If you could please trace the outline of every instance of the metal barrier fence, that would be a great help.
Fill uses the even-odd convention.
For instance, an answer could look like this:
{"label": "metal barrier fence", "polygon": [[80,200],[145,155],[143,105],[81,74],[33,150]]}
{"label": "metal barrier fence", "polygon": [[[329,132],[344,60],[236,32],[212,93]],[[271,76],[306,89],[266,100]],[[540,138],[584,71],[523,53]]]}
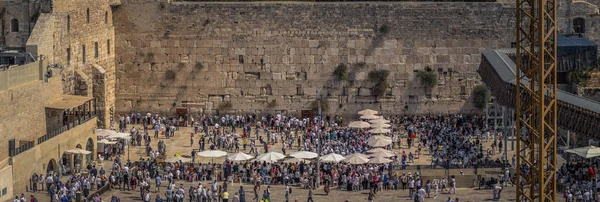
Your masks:
{"label": "metal barrier fence", "polygon": [[14,149],[12,156],[15,156],[30,149],[34,147],[35,145],[33,141],[31,141],[18,147]]}
{"label": "metal barrier fence", "polygon": [[96,117],[96,113],[92,112],[92,113],[82,117],[78,120],[76,120],[73,122],[63,126],[58,129],[51,132],[43,136],[38,138],[37,143],[38,144],[40,144],[52,138],[57,136],[66,131],[84,123],[95,117]]}

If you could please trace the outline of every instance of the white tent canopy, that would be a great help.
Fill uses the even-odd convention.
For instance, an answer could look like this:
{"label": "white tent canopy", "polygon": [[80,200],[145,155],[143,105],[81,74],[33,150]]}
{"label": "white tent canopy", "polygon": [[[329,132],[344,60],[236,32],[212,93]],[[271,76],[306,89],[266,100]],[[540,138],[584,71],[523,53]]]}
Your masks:
{"label": "white tent canopy", "polygon": [[600,156],[600,148],[593,146],[588,146],[584,147],[566,150],[565,152],[570,153],[572,153],[587,159],[587,158],[591,158]]}
{"label": "white tent canopy", "polygon": [[77,148],[73,149],[64,151],[67,153],[74,154],[91,154],[92,152],[85,150]]}
{"label": "white tent canopy", "polygon": [[381,117],[370,114],[365,114],[367,115],[363,115],[359,118],[362,119],[378,119]]}
{"label": "white tent canopy", "polygon": [[377,139],[375,139],[368,141],[368,145],[372,147],[384,147],[389,145],[392,144],[392,140],[391,139],[379,138]]}
{"label": "white tent canopy", "polygon": [[109,145],[112,145],[118,143],[116,142],[110,141],[106,139],[103,139],[97,142],[98,143]]}
{"label": "white tent canopy", "polygon": [[261,155],[256,158],[256,161],[266,162],[270,163],[275,162],[277,161],[285,158],[285,155],[284,155],[280,153],[274,152],[270,152]]}
{"label": "white tent canopy", "polygon": [[105,137],[117,134],[117,132],[113,130],[103,129],[96,129],[96,135],[99,137]]}
{"label": "white tent canopy", "polygon": [[360,164],[364,164],[368,162],[369,160],[367,156],[359,153],[357,153],[350,155],[346,156],[344,162],[355,165]]}
{"label": "white tent canopy", "polygon": [[380,157],[375,157],[377,158],[373,158],[368,161],[369,164],[374,164],[389,163],[393,161],[391,160],[386,158]]}
{"label": "white tent canopy", "polygon": [[392,126],[390,124],[382,123],[372,123],[371,125],[370,123],[370,127],[375,128],[388,128]]}
{"label": "white tent canopy", "polygon": [[388,120],[386,120],[382,118],[377,118],[379,119],[373,119],[368,121],[369,123],[376,124],[382,124],[380,123],[386,124],[391,122]]}
{"label": "white tent canopy", "polygon": [[368,131],[370,133],[377,134],[388,133],[392,131],[390,129],[380,128],[376,128],[372,129]]}
{"label": "white tent canopy", "polygon": [[313,152],[305,151],[298,151],[289,155],[289,156],[300,159],[310,159],[317,158],[318,156],[318,154]]}
{"label": "white tent canopy", "polygon": [[131,137],[130,133],[118,133],[108,136],[109,138],[122,139],[127,139],[127,140],[131,139]]}

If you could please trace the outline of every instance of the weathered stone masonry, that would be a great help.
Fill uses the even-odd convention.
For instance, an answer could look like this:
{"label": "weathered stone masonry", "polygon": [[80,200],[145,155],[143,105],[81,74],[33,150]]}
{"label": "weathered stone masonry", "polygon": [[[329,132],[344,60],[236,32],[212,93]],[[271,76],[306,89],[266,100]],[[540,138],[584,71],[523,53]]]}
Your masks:
{"label": "weathered stone masonry", "polygon": [[[482,50],[509,46],[514,37],[514,5],[499,3],[321,3],[171,3],[164,1],[125,0],[115,12],[117,79],[117,111],[124,114],[133,110],[164,112],[169,109],[173,112],[175,107],[188,107],[195,113],[204,110],[211,112],[228,105],[239,112],[257,112],[264,109],[296,113],[303,109],[311,109],[311,103],[319,97],[329,102],[329,113],[350,114],[363,107],[375,108],[386,113],[433,113],[472,112],[469,96],[472,88],[480,82],[475,72]],[[373,84],[367,81],[368,71],[387,68],[391,73],[388,79],[391,90],[377,101],[370,91]],[[439,86],[429,90],[421,86],[415,72],[428,66],[439,74]],[[349,81],[337,82],[331,73],[340,62],[349,65]]]}

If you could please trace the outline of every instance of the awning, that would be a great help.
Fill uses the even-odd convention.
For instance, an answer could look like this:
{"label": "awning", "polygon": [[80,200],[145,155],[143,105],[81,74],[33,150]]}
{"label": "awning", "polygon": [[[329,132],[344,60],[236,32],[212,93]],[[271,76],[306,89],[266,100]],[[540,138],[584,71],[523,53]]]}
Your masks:
{"label": "awning", "polygon": [[92,100],[94,98],[92,97],[81,96],[67,95],[63,95],[57,100],[53,101],[48,104],[47,104],[46,108],[57,109],[64,109],[75,108],[84,104],[88,101]]}

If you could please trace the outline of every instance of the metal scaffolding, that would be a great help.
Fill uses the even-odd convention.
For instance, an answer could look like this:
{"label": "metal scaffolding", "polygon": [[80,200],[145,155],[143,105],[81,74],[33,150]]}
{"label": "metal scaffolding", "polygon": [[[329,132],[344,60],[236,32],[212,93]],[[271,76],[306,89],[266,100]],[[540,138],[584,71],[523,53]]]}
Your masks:
{"label": "metal scaffolding", "polygon": [[517,167],[517,201],[556,202],[556,163],[557,101],[556,97],[557,89],[556,64],[557,36],[556,23],[557,4],[556,0],[517,0],[517,12],[516,16],[517,24],[516,36],[517,40],[516,97]]}

